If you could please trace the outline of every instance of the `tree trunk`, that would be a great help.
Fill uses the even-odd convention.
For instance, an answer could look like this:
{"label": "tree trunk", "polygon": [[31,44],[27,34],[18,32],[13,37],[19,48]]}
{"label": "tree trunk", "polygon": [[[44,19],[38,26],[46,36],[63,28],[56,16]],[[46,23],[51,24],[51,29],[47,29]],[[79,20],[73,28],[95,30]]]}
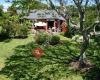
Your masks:
{"label": "tree trunk", "polygon": [[98,15],[97,20],[100,21],[100,10],[97,11]]}
{"label": "tree trunk", "polygon": [[82,30],[83,32],[84,20],[83,22],[84,18],[84,12],[82,11],[80,11],[80,31],[83,36]]}
{"label": "tree trunk", "polygon": [[84,29],[84,11],[80,11],[80,30],[81,34],[83,37],[83,42],[81,46],[80,54],[79,58],[80,66],[81,68],[85,66],[85,59],[84,54],[85,56],[85,51],[87,50],[89,43],[88,33],[86,29]]}
{"label": "tree trunk", "polygon": [[89,45],[89,39],[87,30],[85,30],[82,32],[83,38],[83,42],[81,46],[80,54],[79,59],[80,64],[80,68],[83,68],[86,64],[86,57],[85,52],[87,49]]}

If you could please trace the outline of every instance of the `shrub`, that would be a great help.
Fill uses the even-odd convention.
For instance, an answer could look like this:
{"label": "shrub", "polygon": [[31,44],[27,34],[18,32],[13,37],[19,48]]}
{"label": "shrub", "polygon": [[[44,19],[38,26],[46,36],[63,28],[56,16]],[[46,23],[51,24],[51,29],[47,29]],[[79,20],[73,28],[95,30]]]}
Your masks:
{"label": "shrub", "polygon": [[2,28],[1,33],[0,33],[3,38],[9,38],[14,37],[14,32],[15,34],[14,27],[13,29],[11,25],[5,25],[7,26],[2,26]]}
{"label": "shrub", "polygon": [[6,19],[5,20],[3,19],[1,26],[0,24],[1,28],[0,33],[1,31],[0,35],[1,37],[6,38],[15,38],[13,37],[22,38],[26,38],[28,34],[28,28],[30,25],[26,22],[28,21],[20,22],[20,17],[16,15],[17,16],[10,16]]}
{"label": "shrub", "polygon": [[8,35],[6,31],[2,29],[1,33],[0,34],[0,38],[3,39],[9,38],[9,33]]}
{"label": "shrub", "polygon": [[24,24],[23,24],[18,27],[20,27],[19,30],[16,31],[17,35],[17,37],[22,38],[26,38],[28,35],[28,27]]}
{"label": "shrub", "polygon": [[64,35],[66,37],[71,38],[72,36],[70,32],[65,32]]}
{"label": "shrub", "polygon": [[49,36],[46,34],[41,32],[39,33],[35,36],[35,41],[36,43],[41,45],[44,44],[56,45],[56,44],[60,43],[60,37],[55,35],[51,36],[49,34]]}
{"label": "shrub", "polygon": [[51,45],[55,45],[59,43],[60,41],[60,37],[55,35],[51,37],[50,42]]}
{"label": "shrub", "polygon": [[45,34],[40,34],[42,33],[38,34],[35,38],[35,41],[36,43],[41,45],[41,44],[45,43],[47,39],[47,35]]}

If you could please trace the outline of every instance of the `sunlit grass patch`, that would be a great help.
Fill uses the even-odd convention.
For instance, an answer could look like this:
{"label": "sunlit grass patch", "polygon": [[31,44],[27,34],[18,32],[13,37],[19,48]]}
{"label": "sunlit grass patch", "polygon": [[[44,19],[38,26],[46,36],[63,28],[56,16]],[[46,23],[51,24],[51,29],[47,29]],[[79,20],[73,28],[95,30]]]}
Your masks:
{"label": "sunlit grass patch", "polygon": [[5,75],[0,75],[0,80],[12,80],[10,79]]}

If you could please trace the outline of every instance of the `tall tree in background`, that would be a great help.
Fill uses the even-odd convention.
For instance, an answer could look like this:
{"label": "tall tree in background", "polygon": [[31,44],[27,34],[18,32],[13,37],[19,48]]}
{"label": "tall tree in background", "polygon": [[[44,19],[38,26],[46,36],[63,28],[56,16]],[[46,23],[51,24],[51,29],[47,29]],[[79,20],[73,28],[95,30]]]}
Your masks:
{"label": "tall tree in background", "polygon": [[9,2],[12,2],[12,6],[15,7],[16,7],[17,10],[21,10],[23,14],[24,13],[29,13],[30,10],[35,9],[42,9],[47,8],[47,5],[40,2],[41,1],[35,0],[9,0]]}
{"label": "tall tree in background", "polygon": [[97,8],[97,19],[100,23],[100,0],[94,0]]}
{"label": "tall tree in background", "polygon": [[[0,29],[3,22],[2,20],[3,16],[3,12],[4,14],[3,10],[3,6],[1,4],[0,7]],[[1,31],[0,30],[0,32],[1,32]]]}
{"label": "tall tree in background", "polygon": [[17,15],[16,7],[12,5],[13,6],[10,6],[7,10],[11,16],[16,15]]}
{"label": "tall tree in background", "polygon": [[57,1],[57,4],[58,2],[60,6],[59,7],[53,3],[53,0],[46,0],[48,5],[49,5],[49,7],[57,12],[59,13],[57,14],[59,14],[63,17],[64,17],[67,23],[68,26],[69,24],[70,15],[66,5],[67,5],[67,0],[54,0]]}
{"label": "tall tree in background", "polygon": [[0,5],[0,17],[3,16],[3,7],[4,6]]}

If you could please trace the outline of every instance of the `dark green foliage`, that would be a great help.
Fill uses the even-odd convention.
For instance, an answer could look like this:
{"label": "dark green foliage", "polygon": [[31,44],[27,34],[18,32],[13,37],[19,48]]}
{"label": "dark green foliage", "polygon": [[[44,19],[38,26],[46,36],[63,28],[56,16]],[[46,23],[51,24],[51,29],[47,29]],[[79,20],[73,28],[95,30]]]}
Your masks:
{"label": "dark green foliage", "polygon": [[65,32],[64,35],[66,37],[71,38],[72,36],[71,32],[67,31],[69,32]]}
{"label": "dark green foliage", "polygon": [[100,44],[100,33],[99,35],[95,35],[94,39],[95,41],[95,43],[96,41],[99,46]]}
{"label": "dark green foliage", "polygon": [[51,37],[50,42],[51,45],[55,45],[59,43],[60,41],[60,37],[55,35]]}
{"label": "dark green foliage", "polygon": [[91,69],[87,72],[85,78],[84,76],[84,80],[100,80],[100,68],[96,67],[95,67]]}
{"label": "dark green foliage", "polygon": [[0,5],[0,17],[2,17],[4,12],[3,11],[3,7],[4,6]]}

